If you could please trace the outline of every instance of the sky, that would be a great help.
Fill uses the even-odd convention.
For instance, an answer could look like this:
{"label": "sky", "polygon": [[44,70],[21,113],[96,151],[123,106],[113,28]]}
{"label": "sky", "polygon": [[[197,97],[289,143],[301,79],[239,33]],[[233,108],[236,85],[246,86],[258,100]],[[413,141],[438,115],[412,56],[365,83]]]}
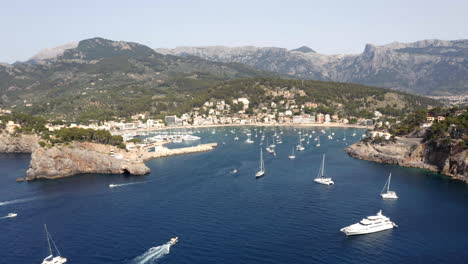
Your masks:
{"label": "sky", "polygon": [[346,54],[362,52],[366,43],[381,45],[396,41],[401,42],[411,42],[424,39],[441,39],[445,40],[468,39],[468,0],[361,0],[324,0],[320,1],[308,0],[236,0],[232,1],[214,0],[85,0],[75,1],[53,0],[1,0],[0,17],[0,61],[9,63],[27,60],[42,49],[53,47],[69,42],[95,37],[136,42],[155,48],[171,48],[179,46],[210,46],[214,45],[235,46],[273,46],[291,49],[306,45],[320,53],[329,54]]}

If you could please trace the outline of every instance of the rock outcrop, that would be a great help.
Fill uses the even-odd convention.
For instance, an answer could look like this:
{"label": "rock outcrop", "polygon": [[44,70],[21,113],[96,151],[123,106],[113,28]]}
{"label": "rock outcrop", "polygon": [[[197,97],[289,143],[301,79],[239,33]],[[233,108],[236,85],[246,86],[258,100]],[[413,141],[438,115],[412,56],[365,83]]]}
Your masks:
{"label": "rock outcrop", "polygon": [[34,134],[20,134],[14,135],[4,132],[0,134],[0,153],[31,153],[38,147],[39,137]]}
{"label": "rock outcrop", "polygon": [[462,148],[452,144],[445,144],[442,142],[433,141],[426,143],[422,143],[421,139],[411,138],[398,138],[395,143],[388,143],[376,144],[360,142],[356,143],[345,149],[348,154],[355,158],[371,161],[390,164],[394,164],[406,167],[412,167],[426,169],[462,180],[468,182],[468,150]]}
{"label": "rock outcrop", "polygon": [[138,149],[134,151],[128,151],[116,148],[110,145],[99,144],[87,142],[73,142],[69,144],[62,144],[51,147],[42,147],[38,144],[40,137],[36,135],[22,134],[12,135],[4,132],[0,134],[0,153],[32,153],[29,167],[26,177],[17,178],[18,181],[41,179],[53,179],[71,176],[77,174],[91,173],[106,174],[119,174],[142,175],[149,173],[150,169],[143,163],[148,160],[161,157],[208,151],[213,150],[217,145],[216,143],[206,144],[191,147],[172,149],[160,146],[153,152],[149,152],[145,149]]}
{"label": "rock outcrop", "polygon": [[32,154],[30,166],[27,172],[26,180],[31,180],[43,178],[52,179],[65,177],[83,173],[116,174],[123,174],[127,173],[133,175],[143,175],[149,173],[150,169],[146,166],[142,160],[130,154],[126,155],[125,151],[117,151],[113,157],[109,155],[111,146],[89,143],[75,143],[69,146],[56,146],[49,148],[37,148]]}

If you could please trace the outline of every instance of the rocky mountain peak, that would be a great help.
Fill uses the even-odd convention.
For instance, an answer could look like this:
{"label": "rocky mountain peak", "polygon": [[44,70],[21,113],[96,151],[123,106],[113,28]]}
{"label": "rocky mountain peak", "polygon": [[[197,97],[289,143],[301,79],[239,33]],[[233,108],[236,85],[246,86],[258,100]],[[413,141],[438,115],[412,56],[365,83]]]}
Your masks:
{"label": "rocky mountain peak", "polygon": [[30,62],[31,61],[37,62],[49,59],[53,59],[59,56],[63,55],[64,51],[68,49],[73,49],[77,47],[79,42],[73,41],[56,47],[43,49],[37,53],[37,54],[30,58]]}
{"label": "rocky mountain peak", "polygon": [[292,50],[290,51],[295,51],[305,53],[317,53],[314,50],[307,46],[302,46],[300,47]]}

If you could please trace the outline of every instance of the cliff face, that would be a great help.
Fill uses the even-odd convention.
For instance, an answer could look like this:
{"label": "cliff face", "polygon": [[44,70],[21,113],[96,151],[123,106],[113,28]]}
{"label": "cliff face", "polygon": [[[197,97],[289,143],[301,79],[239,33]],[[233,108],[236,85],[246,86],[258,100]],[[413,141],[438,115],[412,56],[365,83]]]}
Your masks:
{"label": "cliff face", "polygon": [[39,137],[36,135],[32,135],[22,134],[15,136],[11,135],[7,133],[0,133],[0,153],[32,153],[38,146]]}
{"label": "cliff face", "polygon": [[394,143],[375,144],[360,142],[356,143],[345,149],[348,154],[355,158],[389,164],[395,164],[406,167],[413,167],[426,169],[459,179],[463,180],[468,182],[468,150],[464,150],[460,147],[450,144],[445,144],[442,142],[432,141],[428,143],[421,143],[419,139],[407,139],[403,138]]}
{"label": "cliff face", "polygon": [[143,175],[149,173],[150,169],[144,164],[142,160],[130,154],[126,155],[124,151],[116,151],[115,157],[109,156],[110,146],[90,143],[76,143],[71,146],[57,146],[50,148],[37,148],[32,154],[30,166],[27,172],[26,180],[31,180],[43,178],[50,179],[65,177],[77,174],[84,173],[117,174],[122,174],[126,173],[134,175]]}

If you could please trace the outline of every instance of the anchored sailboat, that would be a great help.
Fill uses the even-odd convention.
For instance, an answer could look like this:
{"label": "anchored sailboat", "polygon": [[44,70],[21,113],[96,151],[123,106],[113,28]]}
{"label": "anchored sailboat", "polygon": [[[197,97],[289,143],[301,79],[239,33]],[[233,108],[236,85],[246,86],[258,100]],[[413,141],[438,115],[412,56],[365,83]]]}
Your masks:
{"label": "anchored sailboat", "polygon": [[294,151],[294,146],[292,149],[291,155],[288,156],[289,159],[295,159],[296,157]]}
{"label": "anchored sailboat", "polygon": [[263,152],[261,148],[260,151],[261,149],[260,156],[260,170],[255,174],[256,178],[258,178],[264,176],[265,172],[265,169],[263,157]]}
{"label": "anchored sailboat", "polygon": [[[56,245],[48,231],[46,225],[44,225],[47,240],[48,244],[48,249],[49,255],[43,260],[42,264],[62,264],[67,262],[67,259],[61,256],[61,255]],[[51,242],[54,247],[56,252],[57,252],[57,256],[54,256],[52,249]]]}
{"label": "anchored sailboat", "polygon": [[398,199],[396,192],[392,191],[389,190],[391,178],[391,173],[390,173],[386,183],[385,184],[380,194],[383,199]]}
{"label": "anchored sailboat", "polygon": [[326,177],[325,174],[325,154],[323,154],[322,163],[319,171],[317,176],[314,180],[314,182],[321,184],[328,185],[332,185],[334,184],[333,180],[329,177]]}
{"label": "anchored sailboat", "polygon": [[299,151],[303,151],[305,149],[302,145],[302,142],[301,135],[299,135],[299,142],[296,148],[298,152]]}

